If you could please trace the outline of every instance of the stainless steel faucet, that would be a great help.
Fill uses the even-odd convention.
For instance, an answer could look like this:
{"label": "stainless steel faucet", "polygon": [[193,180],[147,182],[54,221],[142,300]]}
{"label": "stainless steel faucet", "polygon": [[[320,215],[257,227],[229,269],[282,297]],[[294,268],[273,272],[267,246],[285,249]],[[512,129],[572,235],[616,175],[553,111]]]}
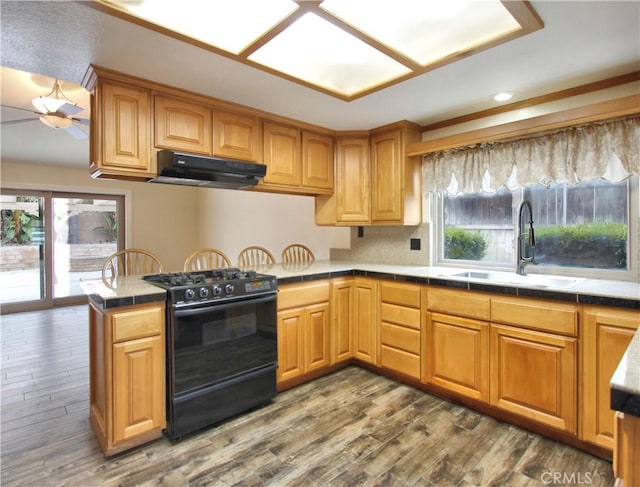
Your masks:
{"label": "stainless steel faucet", "polygon": [[[526,275],[525,267],[530,263],[534,263],[535,253],[535,242],[533,222],[533,214],[532,207],[529,201],[523,201],[520,205],[518,215],[518,231],[517,254],[517,262],[516,273],[522,275]],[[525,210],[528,210],[528,230],[525,228],[523,216]],[[525,239],[525,232],[526,234],[526,242]]]}

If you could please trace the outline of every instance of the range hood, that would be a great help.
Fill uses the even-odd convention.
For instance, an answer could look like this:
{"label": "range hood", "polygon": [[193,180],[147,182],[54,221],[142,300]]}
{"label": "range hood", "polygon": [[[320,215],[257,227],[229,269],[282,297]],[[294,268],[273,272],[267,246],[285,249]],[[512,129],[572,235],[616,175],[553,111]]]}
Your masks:
{"label": "range hood", "polygon": [[159,183],[230,189],[243,189],[255,186],[266,173],[266,165],[251,162],[239,161],[228,159],[175,152],[168,150],[161,150],[158,154],[157,164],[158,176],[148,181],[154,183]]}

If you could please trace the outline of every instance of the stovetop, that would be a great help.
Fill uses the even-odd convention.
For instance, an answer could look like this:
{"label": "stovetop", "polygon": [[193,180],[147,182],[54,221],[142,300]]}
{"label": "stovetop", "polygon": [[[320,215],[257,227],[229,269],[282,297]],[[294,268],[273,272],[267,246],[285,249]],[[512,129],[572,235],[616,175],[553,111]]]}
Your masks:
{"label": "stovetop", "polygon": [[229,299],[277,292],[277,281],[276,276],[260,274],[253,270],[241,270],[237,268],[225,268],[202,271],[169,273],[143,276],[143,280],[167,290],[169,304],[185,304],[211,302]]}
{"label": "stovetop", "polygon": [[259,274],[254,270],[249,270],[243,271],[238,268],[226,268],[222,269],[217,269],[201,271],[185,272],[167,273],[144,276],[143,279],[167,289],[184,286],[190,286],[198,284],[208,284],[219,283],[232,280],[248,280],[262,277],[263,275]]}

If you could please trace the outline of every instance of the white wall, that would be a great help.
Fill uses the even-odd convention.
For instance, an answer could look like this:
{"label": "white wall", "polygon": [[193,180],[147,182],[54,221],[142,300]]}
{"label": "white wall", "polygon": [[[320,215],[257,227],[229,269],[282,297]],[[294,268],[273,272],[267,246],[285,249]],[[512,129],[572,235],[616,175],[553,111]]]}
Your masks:
{"label": "white wall", "polygon": [[198,224],[199,228],[198,244],[202,247],[214,247],[222,250],[236,263],[238,253],[245,247],[252,245],[260,245],[270,250],[279,262],[282,249],[290,243],[301,243],[310,247],[314,252],[317,259],[329,259],[329,248],[350,248],[350,228],[320,227],[314,224],[314,198],[309,196],[285,195],[251,191],[210,189],[200,188],[199,193]]}

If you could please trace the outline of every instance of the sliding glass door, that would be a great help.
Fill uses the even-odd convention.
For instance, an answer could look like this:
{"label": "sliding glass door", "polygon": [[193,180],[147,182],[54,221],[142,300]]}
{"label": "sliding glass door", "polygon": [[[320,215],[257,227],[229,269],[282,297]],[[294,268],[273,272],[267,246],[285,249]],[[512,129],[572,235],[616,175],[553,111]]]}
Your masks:
{"label": "sliding glass door", "polygon": [[121,247],[120,242],[124,241],[122,218],[124,203],[123,196],[67,193],[3,190],[0,199],[2,214],[2,246],[0,254],[0,303],[3,313],[51,307],[57,305],[80,303],[87,300],[80,285],[81,279],[100,278],[102,265],[106,258]]}

